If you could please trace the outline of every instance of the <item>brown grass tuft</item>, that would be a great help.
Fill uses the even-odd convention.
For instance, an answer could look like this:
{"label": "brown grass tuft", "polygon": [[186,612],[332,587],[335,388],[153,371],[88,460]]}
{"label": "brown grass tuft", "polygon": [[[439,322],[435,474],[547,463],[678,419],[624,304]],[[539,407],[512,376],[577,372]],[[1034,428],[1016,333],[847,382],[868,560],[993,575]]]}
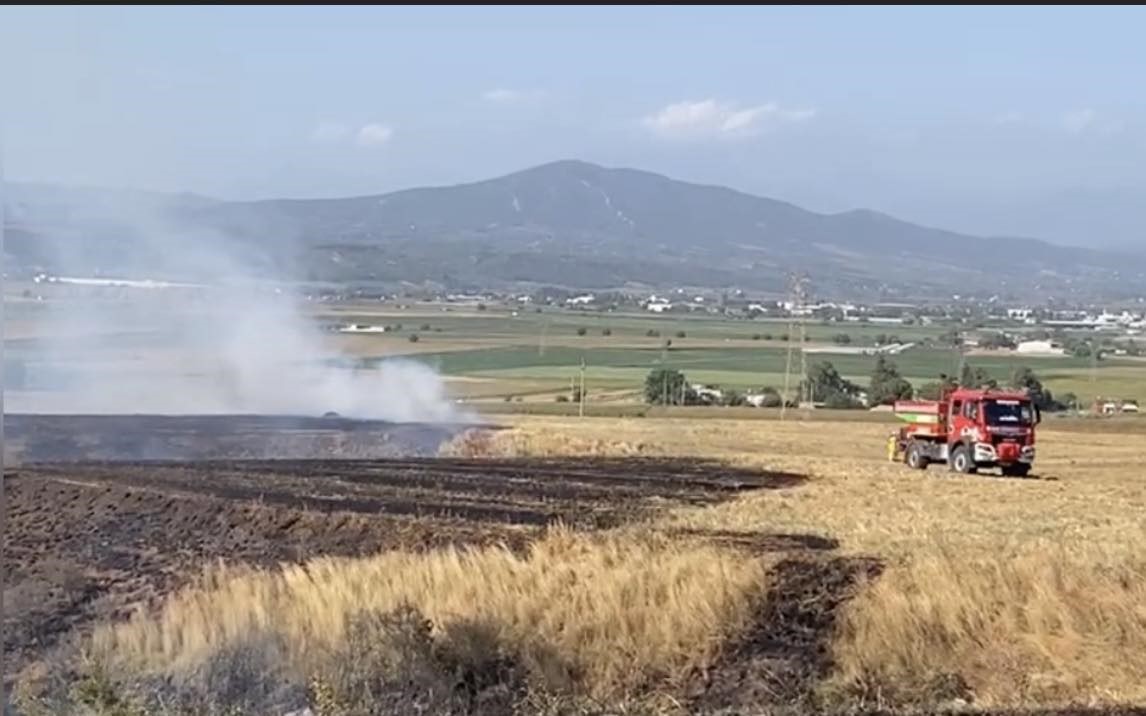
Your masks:
{"label": "brown grass tuft", "polygon": [[603,437],[581,438],[556,431],[491,431],[479,429],[470,429],[443,445],[439,452],[443,457],[477,458],[546,457],[570,455],[608,457],[664,454],[657,447],[644,442],[608,439]]}
{"label": "brown grass tuft", "polygon": [[1108,705],[1146,702],[1146,556],[1131,550],[1047,541],[1029,543],[1012,552],[993,554],[940,547],[891,568],[846,608],[834,651],[839,668],[830,686],[863,703],[881,699],[928,704],[954,696],[948,685],[958,683],[982,706],[1009,707],[1077,702]]}
{"label": "brown grass tuft", "polygon": [[[295,674],[335,673],[345,666],[338,647],[347,642],[352,615],[391,613],[410,604],[430,621],[436,642],[451,644],[454,658],[475,674],[484,670],[476,662],[498,653],[517,665],[543,690],[615,699],[666,683],[712,660],[726,637],[748,623],[753,596],[764,587],[764,565],[713,547],[677,544],[663,537],[591,537],[556,528],[521,557],[503,549],[448,550],[425,555],[389,553],[362,560],[326,559],[269,573],[230,569],[212,571],[200,585],[173,597],[156,617],[141,614],[124,624],[102,628],[93,636],[94,653],[119,671],[175,677],[195,670],[221,650],[265,632],[284,645],[286,669]],[[376,637],[388,640],[382,629]]]}

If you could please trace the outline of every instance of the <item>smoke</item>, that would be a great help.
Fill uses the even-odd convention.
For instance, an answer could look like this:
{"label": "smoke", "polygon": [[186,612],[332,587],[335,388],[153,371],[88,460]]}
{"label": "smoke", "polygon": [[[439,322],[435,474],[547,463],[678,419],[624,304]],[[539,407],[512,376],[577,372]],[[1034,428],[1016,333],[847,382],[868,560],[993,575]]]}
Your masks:
{"label": "smoke", "polygon": [[[26,322],[34,326],[35,339],[13,342],[27,385],[10,391],[9,409],[14,412],[112,414],[273,414],[318,416],[331,412],[347,417],[396,421],[448,423],[469,420],[449,398],[443,379],[426,365],[411,360],[385,359],[372,368],[353,367],[355,360],[341,352],[335,336],[321,329],[297,283],[289,281],[294,240],[278,219],[252,231],[252,220],[246,216],[241,239],[210,228],[150,196],[101,193],[93,201],[70,200],[66,221],[45,222],[42,237],[51,250],[54,277],[35,286],[34,295],[24,297]],[[89,279],[96,275],[133,280],[125,285],[103,285],[67,280],[73,277]]]}

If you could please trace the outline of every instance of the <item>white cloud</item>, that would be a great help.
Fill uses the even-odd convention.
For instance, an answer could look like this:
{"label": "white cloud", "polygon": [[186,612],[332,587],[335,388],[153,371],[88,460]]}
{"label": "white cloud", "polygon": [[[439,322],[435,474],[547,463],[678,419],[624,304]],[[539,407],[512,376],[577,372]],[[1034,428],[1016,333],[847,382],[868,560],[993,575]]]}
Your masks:
{"label": "white cloud", "polygon": [[358,132],[356,138],[357,145],[370,147],[383,145],[389,141],[393,135],[393,129],[385,125],[374,123],[370,123],[363,126]]}
{"label": "white cloud", "polygon": [[773,102],[755,106],[741,108],[733,103],[721,102],[713,99],[698,101],[684,101],[668,105],[660,110],[643,118],[642,125],[659,136],[667,138],[699,138],[740,137],[752,135],[769,126],[802,122],[812,118],[817,114],[814,109],[798,109],[784,108]]}
{"label": "white cloud", "polygon": [[1067,112],[1062,119],[1062,126],[1068,131],[1078,133],[1094,127],[1099,115],[1095,110],[1088,108]]}
{"label": "white cloud", "polygon": [[538,90],[521,90],[505,88],[496,88],[482,93],[482,99],[488,102],[503,104],[516,104],[540,100],[544,98],[545,92]]}
{"label": "white cloud", "polygon": [[311,137],[313,141],[320,143],[331,143],[338,142],[346,138],[350,133],[350,128],[343,123],[331,121],[324,121],[317,126],[312,133]]}

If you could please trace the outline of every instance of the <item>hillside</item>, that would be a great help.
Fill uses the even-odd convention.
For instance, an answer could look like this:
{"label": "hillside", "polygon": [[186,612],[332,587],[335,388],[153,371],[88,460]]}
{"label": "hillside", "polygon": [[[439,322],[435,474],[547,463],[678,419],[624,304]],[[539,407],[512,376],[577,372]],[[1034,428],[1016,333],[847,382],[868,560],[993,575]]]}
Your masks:
{"label": "hillside", "polygon": [[[539,282],[578,288],[605,288],[629,284],[723,286],[766,289],[782,287],[786,270],[811,271],[821,292],[869,294],[886,284],[912,293],[989,291],[1063,294],[1082,287],[1117,293],[1135,292],[1143,287],[1146,259],[1090,250],[1064,247],[1030,239],[973,237],[911,224],[877,212],[860,210],[828,215],[722,187],[691,184],[644,171],[605,168],[579,161],[559,161],[494,179],[455,186],[410,189],[383,195],[338,199],[217,202],[195,197],[173,197],[160,213],[153,200],[144,201],[149,218],[161,213],[163,226],[225,240],[229,248],[261,253],[304,277],[315,280],[436,282],[457,287]],[[114,239],[121,242],[133,232],[118,232]],[[58,224],[45,233],[65,234]]]}

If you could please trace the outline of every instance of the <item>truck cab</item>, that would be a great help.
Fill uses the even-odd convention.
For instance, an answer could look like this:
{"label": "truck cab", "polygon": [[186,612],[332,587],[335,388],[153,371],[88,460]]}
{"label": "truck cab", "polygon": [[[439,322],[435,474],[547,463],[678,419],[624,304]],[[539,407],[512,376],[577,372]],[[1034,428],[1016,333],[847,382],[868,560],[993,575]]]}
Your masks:
{"label": "truck cab", "polygon": [[895,413],[908,424],[899,429],[898,446],[908,466],[924,470],[931,462],[945,462],[954,472],[973,473],[980,469],[999,468],[1004,475],[1023,476],[1028,474],[1035,458],[1035,429],[1040,419],[1039,412],[1027,392],[955,388],[946,390],[940,401],[908,401],[896,403]]}

